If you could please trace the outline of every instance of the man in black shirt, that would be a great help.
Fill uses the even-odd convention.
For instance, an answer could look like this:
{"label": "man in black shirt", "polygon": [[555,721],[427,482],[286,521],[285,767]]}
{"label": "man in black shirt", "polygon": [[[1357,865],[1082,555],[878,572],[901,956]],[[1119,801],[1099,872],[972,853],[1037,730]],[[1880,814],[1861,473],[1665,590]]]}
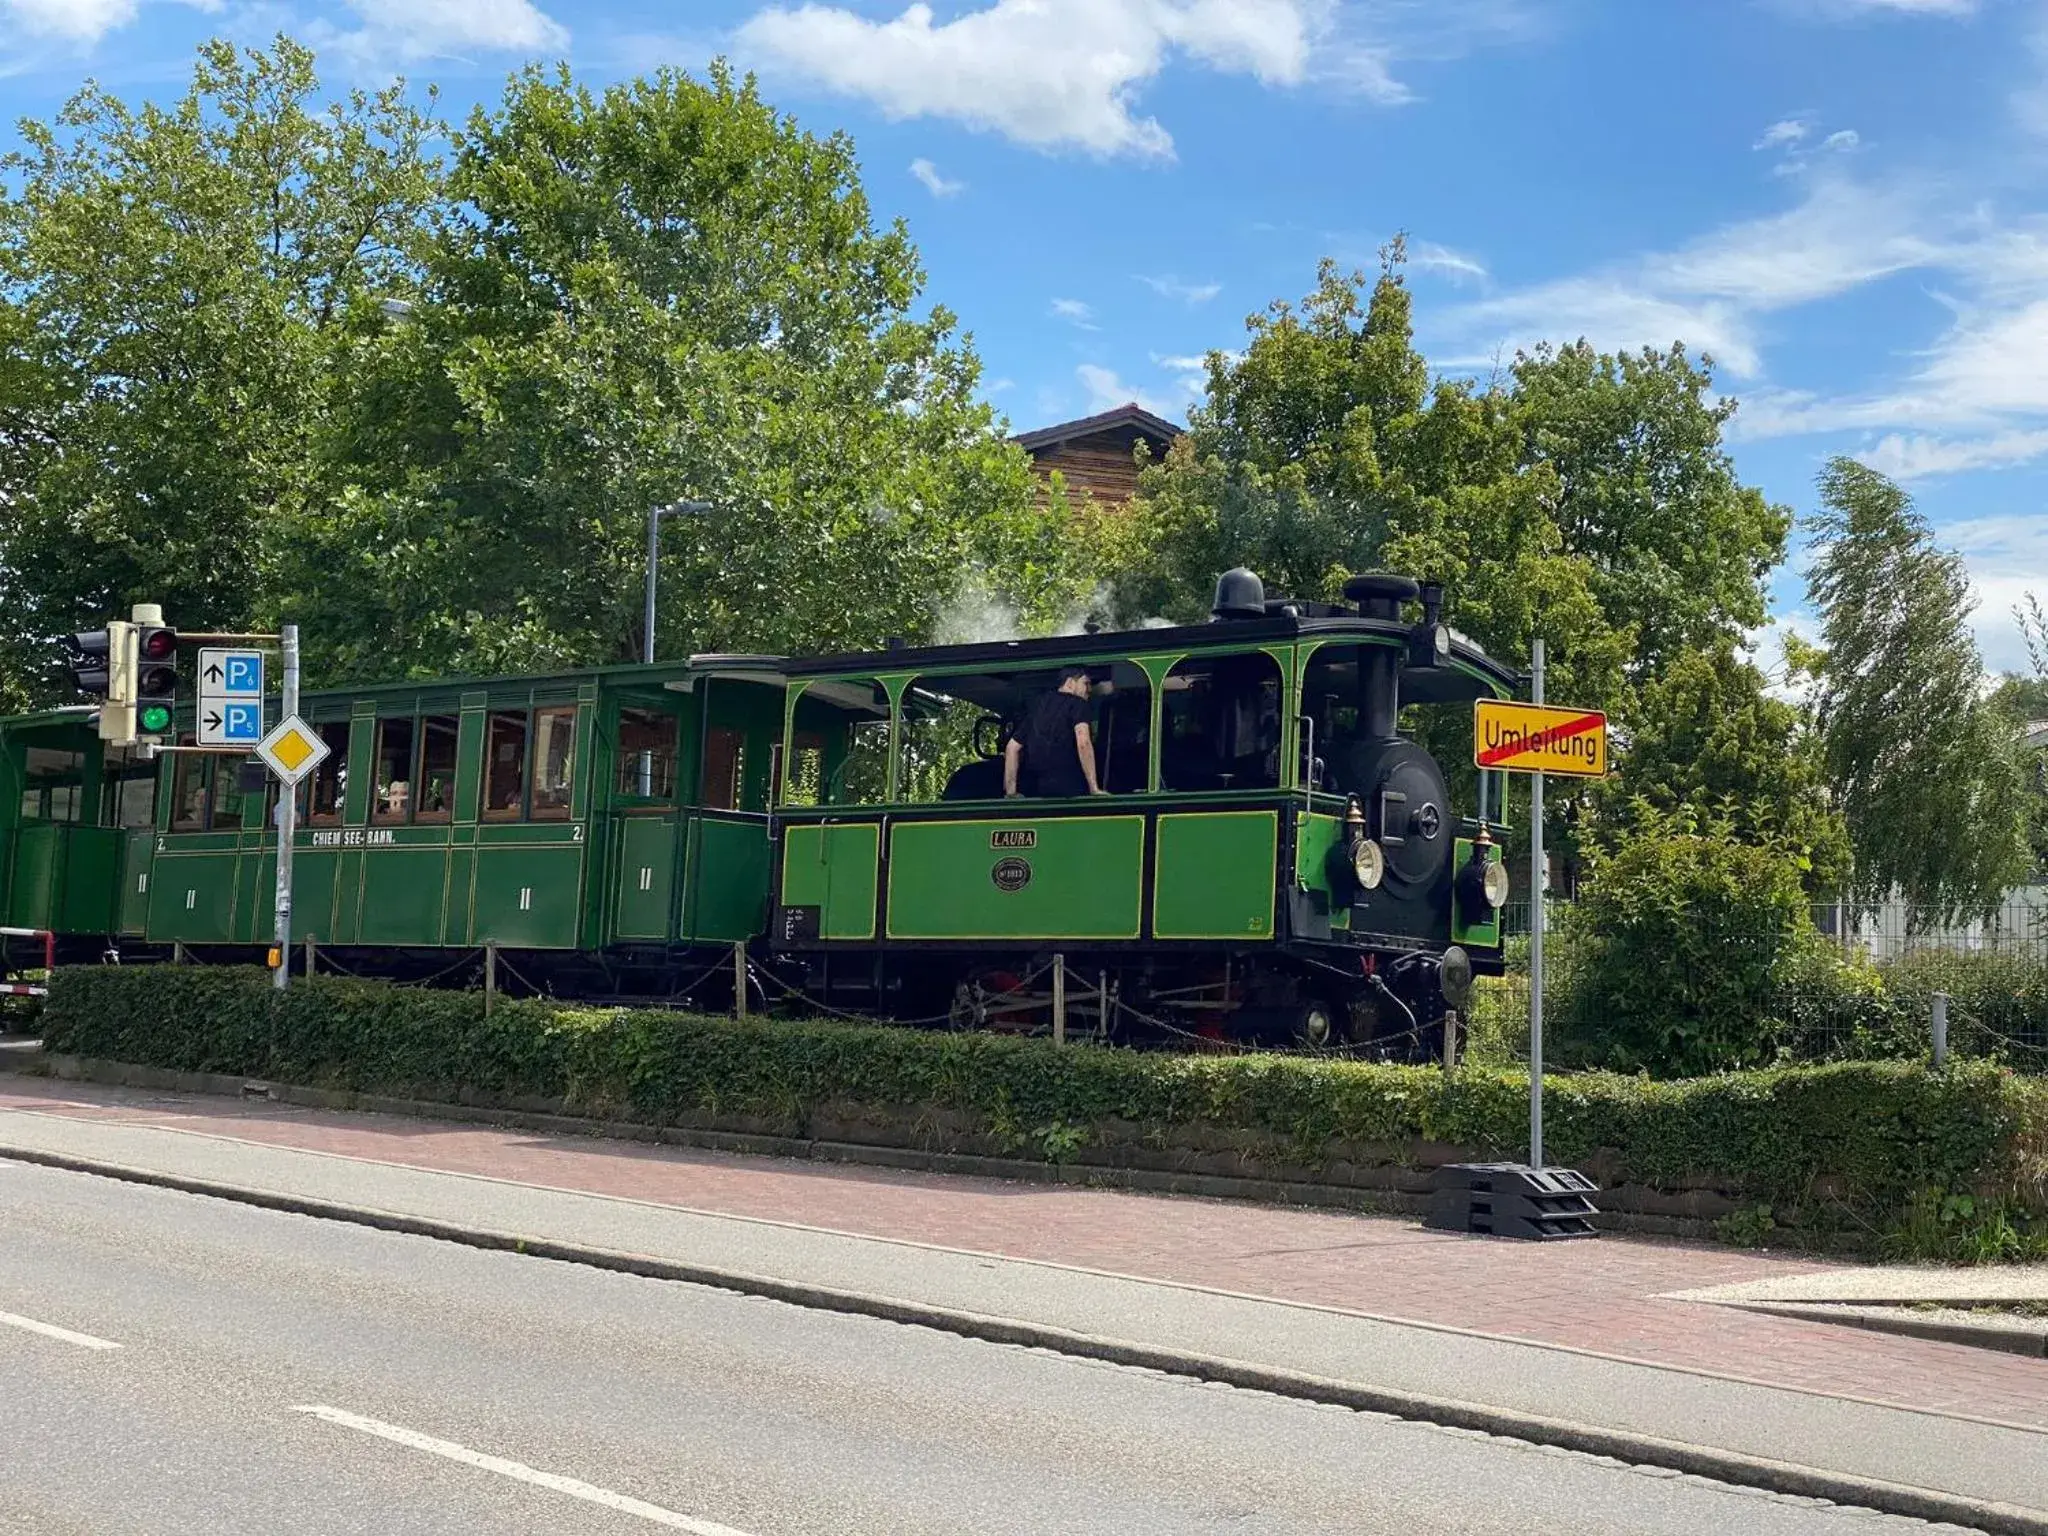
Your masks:
{"label": "man in black shirt", "polygon": [[1020,767],[1029,768],[1033,794],[1049,798],[1067,798],[1106,793],[1098,785],[1090,725],[1090,686],[1087,670],[1079,666],[1063,669],[1057,691],[1041,696],[1031,707],[1020,735],[1006,745],[1004,761],[1004,789],[1006,796],[1018,796]]}

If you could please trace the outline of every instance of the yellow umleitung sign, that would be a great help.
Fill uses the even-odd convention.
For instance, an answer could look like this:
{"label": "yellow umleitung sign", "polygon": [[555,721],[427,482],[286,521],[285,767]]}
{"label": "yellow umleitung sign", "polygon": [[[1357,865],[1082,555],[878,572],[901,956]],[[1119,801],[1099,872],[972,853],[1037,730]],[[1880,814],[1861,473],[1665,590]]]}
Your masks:
{"label": "yellow umleitung sign", "polygon": [[1604,777],[1608,770],[1606,716],[1601,712],[1482,698],[1475,703],[1475,764],[1481,768],[1587,777]]}

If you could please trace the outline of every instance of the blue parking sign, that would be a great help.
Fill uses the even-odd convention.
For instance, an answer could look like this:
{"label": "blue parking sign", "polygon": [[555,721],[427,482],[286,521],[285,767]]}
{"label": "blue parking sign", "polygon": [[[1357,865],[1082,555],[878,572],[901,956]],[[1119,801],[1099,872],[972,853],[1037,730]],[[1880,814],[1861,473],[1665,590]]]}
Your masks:
{"label": "blue parking sign", "polygon": [[260,703],[228,703],[220,706],[223,718],[222,735],[226,743],[233,744],[248,743],[252,745],[262,739],[262,707]]}
{"label": "blue parking sign", "polygon": [[263,666],[260,654],[248,653],[231,653],[226,660],[224,686],[224,692],[231,695],[261,695],[263,687]]}

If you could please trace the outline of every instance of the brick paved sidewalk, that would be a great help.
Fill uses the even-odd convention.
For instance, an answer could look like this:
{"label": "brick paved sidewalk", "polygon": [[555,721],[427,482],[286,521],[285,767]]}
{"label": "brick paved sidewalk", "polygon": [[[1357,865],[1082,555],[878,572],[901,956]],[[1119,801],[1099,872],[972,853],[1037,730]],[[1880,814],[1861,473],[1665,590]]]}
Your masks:
{"label": "brick paved sidewalk", "polygon": [[0,1108],[140,1124],[342,1156],[1110,1272],[1562,1347],[1648,1364],[2048,1431],[2048,1361],[1752,1313],[1669,1297],[1671,1292],[1820,1272],[1824,1263],[1672,1242],[1607,1236],[1583,1243],[1524,1244],[1430,1232],[1402,1219],[818,1164],[367,1114],[326,1112],[250,1102],[21,1079],[0,1084]]}

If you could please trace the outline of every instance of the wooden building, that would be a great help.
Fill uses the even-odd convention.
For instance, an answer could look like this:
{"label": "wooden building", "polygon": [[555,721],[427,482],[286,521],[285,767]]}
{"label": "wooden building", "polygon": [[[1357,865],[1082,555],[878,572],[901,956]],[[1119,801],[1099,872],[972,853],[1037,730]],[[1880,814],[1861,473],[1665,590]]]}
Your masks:
{"label": "wooden building", "polygon": [[1106,412],[1017,435],[1014,441],[1031,456],[1042,501],[1049,492],[1051,474],[1061,473],[1072,503],[1122,507],[1133,498],[1138,477],[1134,451],[1140,440],[1146,443],[1156,461],[1184,429],[1131,402]]}

